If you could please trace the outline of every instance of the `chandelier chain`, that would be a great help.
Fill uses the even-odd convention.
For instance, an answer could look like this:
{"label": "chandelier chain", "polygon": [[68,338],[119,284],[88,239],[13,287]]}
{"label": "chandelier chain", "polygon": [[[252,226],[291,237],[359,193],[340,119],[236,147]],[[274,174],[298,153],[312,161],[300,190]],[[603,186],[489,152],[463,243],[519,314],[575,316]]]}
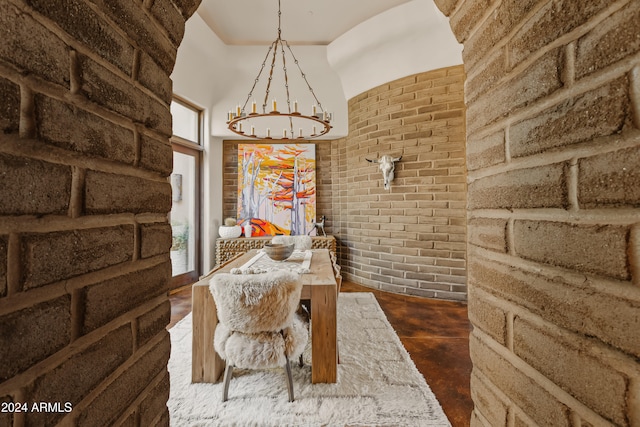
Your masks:
{"label": "chandelier chain", "polygon": [[289,44],[285,39],[284,42],[286,45],[294,60],[294,62],[298,68],[304,81],[305,81],[310,92],[317,103],[319,108],[321,112],[324,112],[324,110],[321,103],[315,94],[314,90],[313,89],[309,83],[306,77],[306,75],[302,70],[299,64],[299,62],[295,56]]}
{"label": "chandelier chain", "polygon": [[281,39],[281,2],[282,1],[278,0],[278,39]]}
{"label": "chandelier chain", "polygon": [[270,88],[273,77],[273,73],[276,61],[278,44],[278,40],[277,39],[274,43],[273,55],[271,64],[270,69],[270,71],[266,88],[265,96],[263,104],[263,112],[266,112],[266,109],[268,101],[268,96],[270,92]]}
{"label": "chandelier chain", "polygon": [[[286,94],[287,112],[291,114],[291,106],[288,79],[286,63],[286,58],[285,54],[284,45],[281,39],[280,44],[282,55],[283,66],[284,78]],[[293,121],[291,117],[289,117],[290,131],[293,136],[293,127]]]}
{"label": "chandelier chain", "polygon": [[[246,106],[251,98],[252,95],[255,88],[266,65],[266,62],[268,58],[272,48],[274,47],[274,43],[272,43],[263,61],[260,69],[257,76],[254,80],[253,86],[249,92],[247,97],[242,107],[242,113],[246,112],[245,111]],[[263,108],[264,110],[264,105]]]}
{"label": "chandelier chain", "polygon": [[[270,46],[263,60],[257,75],[242,107],[238,106],[238,112],[233,114],[229,111],[229,129],[238,134],[255,138],[260,138],[254,131],[252,125],[250,134],[245,133],[242,128],[242,121],[253,118],[277,115],[287,116],[289,123],[290,138],[294,138],[294,117],[312,121],[320,125],[321,129],[318,133],[314,124],[311,138],[325,135],[331,128],[329,123],[331,119],[324,110],[321,103],[313,90],[294,53],[287,40],[282,39],[281,23],[282,23],[281,1],[278,0],[278,30],[277,39]],[[321,115],[316,114],[316,105],[313,106],[313,115],[307,115],[299,113],[297,107],[297,99],[295,109],[292,113],[285,45],[299,71],[302,78],[306,84],[308,89],[320,110]],[[282,67],[286,97],[287,111],[282,113],[276,110],[276,99],[273,100],[273,110],[268,114],[267,107],[271,90],[271,85],[274,79],[274,72],[279,52],[282,57]],[[246,110],[247,105],[250,101],[267,64],[270,54],[271,56],[264,100],[262,107],[262,114],[256,113],[256,104],[254,99],[251,113],[247,115]],[[285,130],[283,130],[283,139],[289,139]],[[266,139],[272,139],[267,128]],[[301,127],[298,138],[304,138]]]}

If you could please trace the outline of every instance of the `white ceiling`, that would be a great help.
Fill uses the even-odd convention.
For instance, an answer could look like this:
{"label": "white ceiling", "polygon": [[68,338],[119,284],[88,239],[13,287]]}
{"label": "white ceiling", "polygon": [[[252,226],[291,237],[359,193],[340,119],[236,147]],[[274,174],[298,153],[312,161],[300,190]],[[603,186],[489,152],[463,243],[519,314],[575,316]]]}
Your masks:
{"label": "white ceiling", "polygon": [[[348,134],[348,100],[364,91],[409,75],[462,63],[462,48],[453,37],[448,20],[436,7],[433,0],[281,0],[282,16],[282,38],[294,46],[295,56],[318,97],[314,100],[295,66],[289,65],[288,88],[292,99],[299,102],[300,111],[307,111],[320,100],[324,109],[333,114],[332,129],[324,138],[335,139]],[[229,110],[247,101],[250,89],[254,100],[261,102],[265,97],[266,71],[253,91],[252,86],[269,45],[277,38],[277,0],[203,0],[196,14],[188,20],[172,76],[174,93],[204,109],[211,118],[207,132],[214,137],[236,138],[226,125]],[[283,105],[288,96],[282,81],[282,62],[278,56],[269,98]]]}
{"label": "white ceiling", "polygon": [[[281,0],[282,38],[294,45],[327,45],[357,25],[385,11],[410,1],[411,0]],[[218,37],[227,45],[268,45],[276,39],[278,22],[278,0],[203,0],[198,10],[198,14]]]}

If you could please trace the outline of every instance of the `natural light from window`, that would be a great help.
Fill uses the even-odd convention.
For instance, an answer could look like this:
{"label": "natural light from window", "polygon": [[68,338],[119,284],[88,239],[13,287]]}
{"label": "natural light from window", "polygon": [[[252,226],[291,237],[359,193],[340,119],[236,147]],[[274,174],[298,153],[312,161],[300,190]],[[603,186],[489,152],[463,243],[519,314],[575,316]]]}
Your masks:
{"label": "natural light from window", "polygon": [[173,118],[173,135],[195,143],[199,143],[199,112],[194,110],[174,101],[171,104],[171,111]]}

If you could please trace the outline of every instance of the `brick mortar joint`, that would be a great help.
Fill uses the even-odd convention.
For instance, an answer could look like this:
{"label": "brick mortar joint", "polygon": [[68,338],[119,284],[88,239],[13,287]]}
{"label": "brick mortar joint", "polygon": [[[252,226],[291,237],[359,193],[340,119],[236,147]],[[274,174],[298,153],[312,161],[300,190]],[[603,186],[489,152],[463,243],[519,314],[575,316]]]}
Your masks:
{"label": "brick mortar joint", "polygon": [[[177,40],[178,45],[174,45],[173,41],[171,39],[168,29],[162,25],[160,21],[154,16],[151,9],[155,0],[143,0],[143,11],[147,17],[157,29],[159,29],[163,36],[166,40],[168,42],[177,49],[179,44],[181,43],[181,40]],[[170,7],[176,7],[174,1],[170,2]],[[175,10],[184,20],[184,18],[178,9]]]}
{"label": "brick mortar joint", "polygon": [[[75,48],[84,46],[79,42],[65,31],[57,26],[55,22],[44,16],[29,6],[18,3],[14,0],[9,0],[17,7],[28,13],[31,17],[46,28],[64,41],[68,46]],[[137,42],[131,39],[125,30],[120,27],[109,15],[101,10],[99,6],[89,1],[83,2],[112,29],[124,39],[128,41],[134,49],[141,49]],[[144,7],[139,7],[149,21],[159,30],[165,42],[177,49],[169,37],[167,29],[160,24],[155,17],[151,14],[149,9]],[[86,49],[86,52],[93,54],[94,52],[90,49]],[[100,58],[97,54],[95,57]]]}
{"label": "brick mortar joint", "polygon": [[[534,52],[524,61],[509,70],[509,73],[515,72],[516,75],[522,74],[520,69],[525,69],[542,56],[552,50],[567,44],[578,39],[594,29],[604,20],[626,5],[630,0],[619,0],[607,8],[596,15],[586,22],[541,48]],[[547,3],[543,2],[539,2],[536,6],[529,11],[512,29],[509,33],[503,36],[500,41],[485,53],[485,57],[489,57],[493,55],[502,48],[508,48],[509,43],[513,38]],[[471,80],[483,71],[482,65],[486,64],[482,61],[478,60],[473,68],[469,69],[465,69],[468,80]],[[495,0],[496,10],[500,2]],[[479,22],[477,29],[482,25]],[[489,14],[483,17],[484,20]]]}
{"label": "brick mortar joint", "polygon": [[73,343],[82,337],[82,327],[84,322],[85,308],[85,303],[86,303],[82,289],[76,289],[67,292],[71,294],[71,342]]}
{"label": "brick mortar joint", "polygon": [[[151,311],[165,302],[169,298],[165,295],[159,295],[102,326],[80,337],[71,344],[65,347],[46,359],[31,367],[27,370],[1,383],[0,384],[0,395],[11,394],[13,390],[20,388],[23,384],[27,384],[32,382],[39,377],[53,370],[69,359],[73,355],[78,354],[85,350],[102,339],[109,333],[116,330],[121,327],[126,325],[141,315]],[[145,348],[149,343],[142,347]]]}
{"label": "brick mortar joint", "polygon": [[602,425],[604,421],[602,417],[594,411],[572,396],[541,373],[496,341],[490,336],[478,328],[474,328],[471,333],[481,342],[511,364],[514,368],[537,384],[544,390],[564,405],[573,410],[577,410],[584,420],[594,425]]}
{"label": "brick mortar joint", "polygon": [[640,288],[628,286],[628,282],[607,278],[563,268],[526,260],[517,256],[491,251],[469,243],[468,246],[468,255],[474,255],[477,261],[487,260],[493,263],[495,267],[502,269],[506,272],[510,272],[514,268],[524,273],[541,277],[548,281],[552,281],[558,277],[562,277],[564,281],[565,285],[578,289],[584,289],[588,285],[590,289],[605,297],[607,296],[634,301],[640,301]]}
{"label": "brick mortar joint", "polygon": [[636,223],[631,227],[628,245],[628,250],[629,268],[631,272],[633,285],[640,289],[640,223]]}
{"label": "brick mortar joint", "polygon": [[166,340],[170,339],[167,331],[163,330],[150,339],[146,344],[136,351],[122,364],[113,371],[99,384],[88,393],[82,397],[81,401],[74,404],[74,411],[66,415],[60,422],[61,426],[68,422],[71,425],[75,425],[75,420],[92,404],[95,399],[99,397],[101,393],[107,390],[122,375],[135,365],[135,363],[152,350],[157,345]]}
{"label": "brick mortar joint", "polygon": [[[0,75],[6,78],[16,84],[21,86],[21,93],[27,90],[33,92],[32,96],[42,95],[55,100],[78,107],[85,111],[123,128],[133,131],[136,126],[141,124],[116,112],[103,107],[96,103],[91,101],[83,95],[79,89],[81,84],[71,72],[71,85],[69,89],[51,82],[47,81],[36,75],[32,74],[24,75],[10,65],[0,62]],[[144,127],[147,132],[159,138],[168,138],[169,136],[165,135],[158,131]],[[70,59],[72,63],[75,50],[70,52]],[[32,133],[21,136],[24,138],[34,137]],[[160,103],[169,107],[165,102],[157,99]]]}
{"label": "brick mortar joint", "polygon": [[[483,372],[478,369],[475,369],[474,374],[483,385],[491,390],[491,392],[495,394],[505,406],[508,426],[514,426],[516,423],[515,419],[516,415],[529,425],[536,425],[536,422],[529,417],[512,399],[502,392],[503,391],[488,378]],[[480,412],[482,408],[477,406],[474,410],[487,426],[492,424],[483,416],[485,415]]]}
{"label": "brick mortar joint", "polygon": [[571,212],[567,210],[558,208],[531,208],[529,209],[472,209],[467,212],[469,219],[500,219],[507,220],[511,219],[518,220],[560,222],[569,224],[594,225],[625,225],[629,226],[636,223],[638,219],[638,208],[622,208],[614,210],[608,208],[592,209],[583,209],[576,212]]}
{"label": "brick mortar joint", "polygon": [[[169,104],[155,93],[137,80],[126,74],[119,68],[99,56],[91,49],[78,42],[63,30],[57,29],[56,25],[49,26],[39,22],[62,39],[61,40],[69,46],[70,78],[70,85],[69,89],[43,79],[33,74],[24,74],[17,70],[13,66],[6,63],[0,62],[0,74],[8,78],[17,84],[25,84],[43,94],[64,102],[76,101],[78,106],[116,124],[120,124],[124,127],[131,128],[133,122],[130,118],[122,119],[120,114],[105,108],[88,100],[82,93],[81,71],[80,71],[77,57],[79,53],[89,58],[116,76],[126,81],[134,87],[168,108]],[[149,128],[149,132],[154,132],[164,137],[168,136]],[[96,106],[86,109],[87,104]],[[134,47],[135,51],[139,52],[140,48]],[[35,10],[34,15],[40,16]],[[167,81],[171,77],[166,75]],[[133,63],[130,71],[133,71]],[[134,55],[139,56],[138,52]]]}
{"label": "brick mortar joint", "polygon": [[[467,136],[471,136],[477,139],[482,139],[504,129],[508,125],[539,116],[543,111],[556,106],[568,100],[579,97],[595,88],[600,87],[616,79],[627,75],[640,61],[640,52],[633,55],[628,56],[621,60],[576,81],[570,86],[562,87],[544,97],[543,97],[503,118],[497,120],[485,126],[471,130]],[[480,101],[476,99],[467,106],[467,110]],[[516,78],[522,74],[513,74],[512,79]],[[500,87],[496,85],[492,92],[497,91]],[[491,92],[485,92],[486,96]]]}
{"label": "brick mortar joint", "polygon": [[473,371],[472,376],[474,375],[486,386],[495,394],[501,399],[501,401],[507,404],[507,406],[515,406],[515,404],[508,395],[507,395],[494,383],[491,380],[483,371],[477,369]]}
{"label": "brick mortar joint", "polygon": [[[165,415],[165,412],[164,412],[157,414],[151,421],[151,425],[162,425],[162,421]],[[168,414],[168,408],[165,408],[165,410]]]}
{"label": "brick mortar joint", "polygon": [[553,331],[552,338],[566,344],[578,339],[590,343],[582,348],[573,347],[576,351],[580,350],[584,354],[611,368],[621,374],[631,378],[637,375],[636,362],[634,357],[602,341],[598,338],[589,336],[581,332],[563,327],[547,320],[543,317],[530,311],[522,306],[477,287],[472,287],[472,293],[482,293],[484,297],[491,296],[495,305],[503,309],[507,315],[511,317],[511,340],[507,339],[507,346],[502,346],[516,357],[514,350],[514,334],[513,326],[516,318],[522,319],[540,330]]}
{"label": "brick mortar joint", "polygon": [[630,129],[622,134],[616,134],[599,137],[590,141],[579,144],[573,144],[554,150],[511,159],[509,162],[498,164],[467,172],[467,184],[483,178],[499,175],[507,172],[526,169],[542,167],[562,163],[568,163],[573,161],[621,150],[640,146],[640,130],[634,129]]}
{"label": "brick mortar joint", "polygon": [[140,214],[126,213],[124,214],[100,215],[89,215],[73,218],[67,215],[61,216],[57,216],[49,215],[41,218],[25,217],[0,216],[2,226],[0,226],[0,233],[6,233],[15,232],[20,234],[27,233],[39,233],[62,232],[68,231],[115,227],[122,225],[147,224],[169,224],[164,214]]}
{"label": "brick mortar joint", "polygon": [[508,351],[514,352],[514,324],[516,315],[516,311],[510,310],[506,314],[506,344]]}
{"label": "brick mortar joint", "polygon": [[640,65],[636,65],[630,72],[630,93],[632,108],[632,119],[636,128],[640,129]]}
{"label": "brick mortar joint", "polygon": [[[145,129],[145,133],[147,133],[158,139],[168,139],[171,135],[165,134],[158,130],[146,127],[146,126],[130,117],[125,116],[118,112],[109,109],[89,99],[80,92],[76,94],[72,94],[60,96],[52,96],[47,93],[43,92],[43,94],[62,102],[69,103],[114,124],[134,132],[141,127]],[[169,111],[169,104],[158,98],[149,90],[131,81],[129,81],[134,87],[140,90],[147,95],[153,95],[151,96]]]}
{"label": "brick mortar joint", "polygon": [[86,169],[75,166],[72,166],[72,176],[70,201],[69,202],[68,216],[73,219],[79,218],[83,215],[84,201],[85,183]]}
{"label": "brick mortar joint", "polygon": [[35,137],[37,130],[35,99],[35,94],[27,84],[20,84],[20,96],[21,98],[20,103],[19,132],[18,134],[20,138],[31,138]]}
{"label": "brick mortar joint", "polygon": [[168,254],[162,254],[136,261],[129,261],[114,265],[95,271],[65,279],[32,289],[26,292],[18,292],[12,295],[0,299],[0,315],[7,315],[20,311],[65,295],[71,295],[73,291],[91,286],[109,280],[147,269],[157,267],[170,260]]}
{"label": "brick mortar joint", "polygon": [[517,255],[515,251],[514,225],[515,219],[512,217],[507,220],[505,234],[505,238],[506,250],[508,254],[515,257]]}
{"label": "brick mortar joint", "polygon": [[[490,5],[482,16],[476,22],[469,31],[462,43],[463,44],[475,35],[475,34],[482,26],[488,19],[491,15],[495,13],[501,2],[497,0],[492,0]],[[458,0],[456,5],[448,17],[451,27],[451,20],[456,18],[458,14],[462,12],[462,7],[469,1],[465,0]]]}
{"label": "brick mortar joint", "polygon": [[50,145],[47,147],[46,154],[42,148],[42,141],[31,138],[21,138],[16,135],[0,135],[0,153],[8,154],[20,157],[26,157],[51,163],[70,167],[74,166],[91,171],[133,177],[161,183],[167,183],[166,178],[159,173],[149,170],[140,168],[124,163],[115,163],[107,159],[95,158],[90,158],[83,154]]}
{"label": "brick mortar joint", "polygon": [[[128,417],[132,414],[136,413],[139,407],[146,398],[150,396],[151,391],[162,382],[162,381],[169,373],[165,371],[160,371],[149,383],[140,393],[130,405],[123,411],[121,416],[114,422],[114,425],[123,425]],[[158,417],[160,417],[164,414],[159,414]]]}
{"label": "brick mortar joint", "polygon": [[580,210],[580,203],[578,195],[580,166],[579,168],[578,163],[579,157],[572,157],[568,162],[568,168],[566,180],[567,190],[567,196],[569,204],[568,210],[572,212],[576,212]]}

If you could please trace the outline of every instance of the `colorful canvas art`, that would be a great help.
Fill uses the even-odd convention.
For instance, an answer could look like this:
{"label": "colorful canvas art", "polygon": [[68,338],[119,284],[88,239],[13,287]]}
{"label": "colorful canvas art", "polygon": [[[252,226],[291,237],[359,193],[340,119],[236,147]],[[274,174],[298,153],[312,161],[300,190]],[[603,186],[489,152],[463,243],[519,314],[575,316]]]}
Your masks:
{"label": "colorful canvas art", "polygon": [[315,219],[316,188],[315,171],[315,144],[238,144],[238,220],[244,226],[249,220],[252,225],[252,236],[294,235],[315,234],[313,223]]}

